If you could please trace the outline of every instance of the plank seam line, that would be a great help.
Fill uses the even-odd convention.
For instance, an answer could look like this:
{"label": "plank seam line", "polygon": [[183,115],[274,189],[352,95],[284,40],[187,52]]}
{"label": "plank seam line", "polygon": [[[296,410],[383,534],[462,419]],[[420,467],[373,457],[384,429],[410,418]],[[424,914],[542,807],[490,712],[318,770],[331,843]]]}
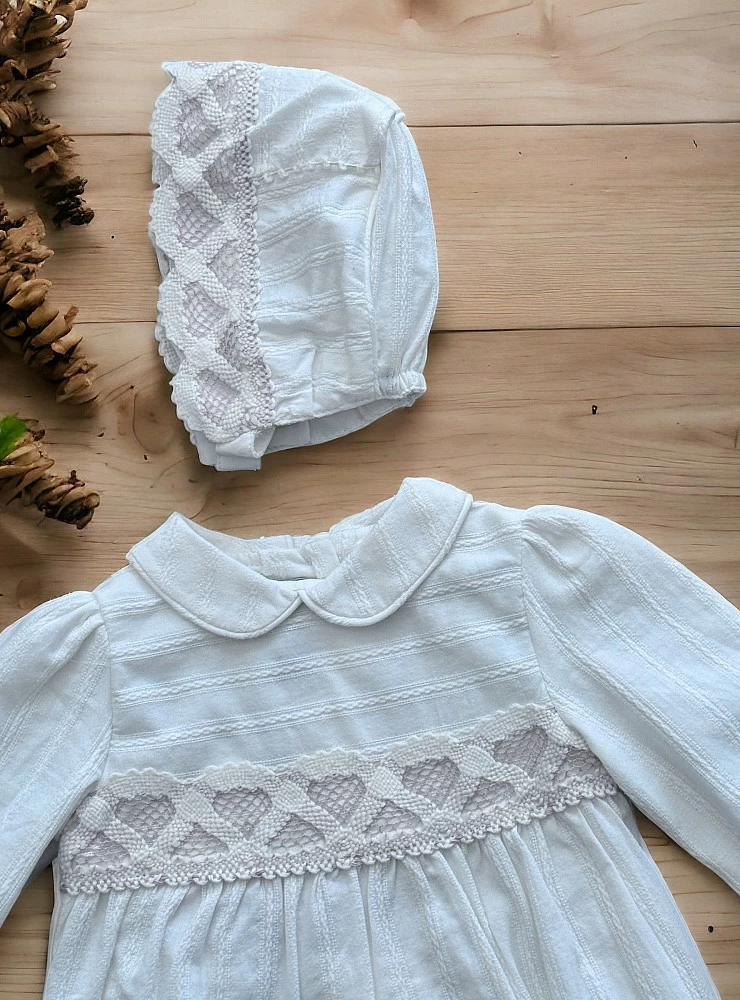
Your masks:
{"label": "plank seam line", "polygon": [[[712,329],[740,330],[740,316],[736,322],[673,323],[657,324],[650,323],[642,324],[629,324],[619,323],[603,325],[573,325],[545,326],[529,325],[517,327],[479,327],[469,326],[457,328],[432,328],[431,334],[499,333],[534,332],[592,332],[622,330],[694,330],[698,331]],[[75,321],[75,327],[88,326],[147,325],[153,325],[155,320],[149,318],[128,320],[123,319]]]}
{"label": "plank seam line", "polygon": [[740,119],[730,119],[663,121],[623,121],[611,122],[607,121],[591,122],[536,122],[526,123],[510,122],[433,124],[409,124],[409,128],[414,129],[441,128],[588,128],[604,128],[671,127],[701,126],[708,125],[735,125],[740,124]]}
{"label": "plank seam line", "polygon": [[[591,122],[587,121],[569,122],[492,122],[470,123],[447,123],[433,124],[406,122],[410,129],[454,128],[466,129],[483,128],[500,129],[507,128],[538,129],[549,128],[602,128],[665,127],[675,127],[717,125],[740,125],[740,118],[723,119],[664,121],[625,121],[611,122],[607,121]],[[77,138],[88,137],[94,138],[139,137],[151,138],[150,132],[98,132],[76,131],[72,134]]]}

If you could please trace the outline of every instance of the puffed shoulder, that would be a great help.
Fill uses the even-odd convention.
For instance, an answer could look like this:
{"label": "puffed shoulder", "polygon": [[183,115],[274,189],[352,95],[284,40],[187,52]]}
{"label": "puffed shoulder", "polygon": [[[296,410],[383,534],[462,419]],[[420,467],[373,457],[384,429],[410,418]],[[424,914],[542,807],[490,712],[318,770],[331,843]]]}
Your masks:
{"label": "puffed shoulder", "polygon": [[92,638],[96,646],[107,645],[104,624],[98,600],[93,592],[77,591],[51,600],[30,611],[0,632],[0,666],[4,675],[13,670],[14,663],[26,662],[30,658],[60,664],[76,654]]}
{"label": "puffed shoulder", "polygon": [[[545,574],[560,578],[566,590],[579,581],[589,590],[604,586],[606,580],[611,578],[612,594],[617,587],[629,592],[632,599],[642,602],[649,600],[671,617],[680,616],[688,601],[699,599],[712,615],[731,619],[733,634],[737,634],[738,612],[728,601],[674,557],[637,532],[598,514],[574,508],[552,505],[529,507],[522,520],[522,559],[524,573],[541,578]],[[710,632],[716,631],[716,617],[705,623]],[[693,629],[697,624],[689,613]]]}

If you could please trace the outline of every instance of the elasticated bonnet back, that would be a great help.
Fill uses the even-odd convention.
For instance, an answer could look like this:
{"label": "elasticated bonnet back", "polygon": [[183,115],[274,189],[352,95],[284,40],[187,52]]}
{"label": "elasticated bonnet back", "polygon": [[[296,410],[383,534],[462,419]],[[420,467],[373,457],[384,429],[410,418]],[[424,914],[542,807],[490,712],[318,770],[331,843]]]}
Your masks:
{"label": "elasticated bonnet back", "polygon": [[156,335],[172,380],[173,399],[203,462],[221,469],[257,469],[266,452],[326,441],[359,428],[400,406],[409,406],[425,391],[424,368],[428,335],[437,299],[437,262],[429,195],[419,155],[398,107],[391,100],[329,73],[240,62],[217,63],[165,63],[173,80],[158,99],[152,123],[155,193],[150,227],[162,274]]}

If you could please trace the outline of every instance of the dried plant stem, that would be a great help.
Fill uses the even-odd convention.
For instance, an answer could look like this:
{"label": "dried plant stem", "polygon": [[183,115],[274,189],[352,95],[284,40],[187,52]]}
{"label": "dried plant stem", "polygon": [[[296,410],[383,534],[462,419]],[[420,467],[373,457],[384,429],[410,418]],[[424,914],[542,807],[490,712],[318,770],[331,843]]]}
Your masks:
{"label": "dried plant stem", "polygon": [[0,442],[5,442],[5,447],[0,449],[0,504],[19,500],[27,506],[33,505],[47,517],[84,528],[91,520],[100,501],[99,495],[87,487],[74,470],[67,476],[52,475],[50,471],[54,462],[41,443],[44,433],[36,420],[21,420],[13,415],[0,419]]}
{"label": "dried plant stem", "polygon": [[0,331],[6,343],[22,355],[26,364],[57,385],[58,401],[80,404],[94,400],[97,395],[93,372],[95,365],[77,352],[83,336],[72,328],[78,310],[73,307],[63,312],[48,300],[52,282],[36,276],[38,271],[53,252],[42,243],[45,233],[43,223],[35,212],[12,220],[0,201]]}
{"label": "dried plant stem", "polygon": [[25,166],[34,177],[42,199],[54,209],[54,223],[59,226],[63,224],[82,225],[89,223],[95,215],[82,199],[87,180],[75,173],[73,141],[61,125],[53,122],[38,109],[33,95],[55,88],[58,70],[52,68],[54,61],[65,56],[70,42],[61,36],[71,27],[76,12],[86,6],[86,0],[0,0],[0,145],[20,148]]}

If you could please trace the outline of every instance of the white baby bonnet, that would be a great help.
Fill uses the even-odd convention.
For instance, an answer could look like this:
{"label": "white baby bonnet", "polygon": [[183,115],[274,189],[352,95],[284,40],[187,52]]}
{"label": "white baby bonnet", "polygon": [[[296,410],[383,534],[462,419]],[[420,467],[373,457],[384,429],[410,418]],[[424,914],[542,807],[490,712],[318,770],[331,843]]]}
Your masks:
{"label": "white baby bonnet", "polygon": [[259,468],[264,453],[329,440],[360,428],[400,406],[410,406],[423,392],[427,341],[438,293],[437,260],[429,195],[420,159],[402,112],[391,100],[327,72],[239,62],[180,62],[163,64],[173,79],[157,100],[152,123],[154,197],[150,229],[162,276],[156,333],[162,356],[172,375],[172,397],[203,462],[223,470]]}

